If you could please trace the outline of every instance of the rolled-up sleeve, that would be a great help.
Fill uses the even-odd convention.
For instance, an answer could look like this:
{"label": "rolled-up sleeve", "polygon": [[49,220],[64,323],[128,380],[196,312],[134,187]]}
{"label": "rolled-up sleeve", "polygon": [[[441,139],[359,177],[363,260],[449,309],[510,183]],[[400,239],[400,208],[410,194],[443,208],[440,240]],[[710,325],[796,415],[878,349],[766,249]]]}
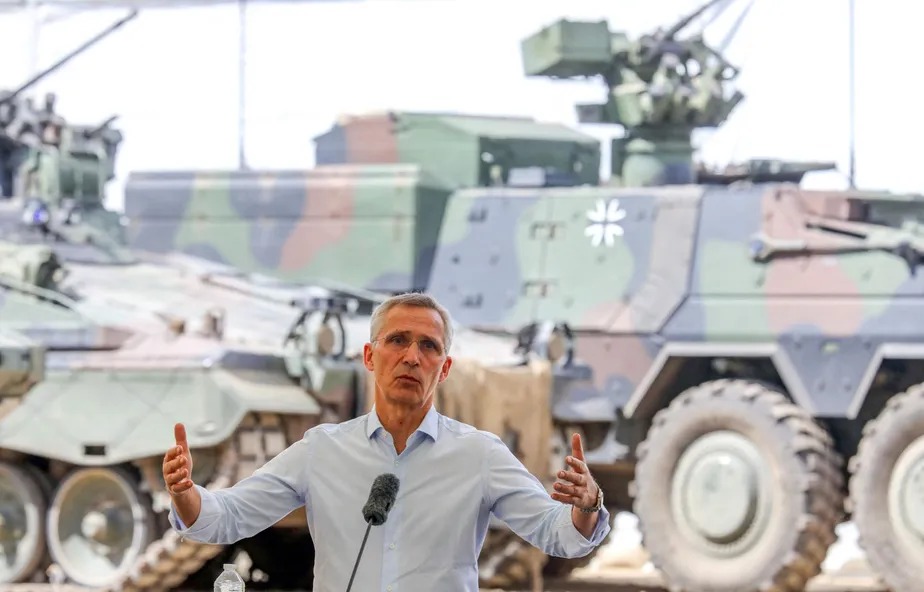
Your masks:
{"label": "rolled-up sleeve", "polygon": [[516,534],[548,555],[566,558],[584,557],[602,543],[610,530],[610,516],[605,507],[598,514],[596,526],[590,538],[586,538],[574,525],[571,517],[572,507],[554,500],[536,477],[530,473],[497,436],[491,434],[486,438],[485,469],[486,497],[494,515],[512,529]]}
{"label": "rolled-up sleeve", "polygon": [[225,489],[210,491],[199,485],[195,486],[201,496],[200,514],[192,526],[185,525],[177,515],[175,506],[171,503],[168,519],[172,527],[182,536],[198,542],[216,544],[232,544],[242,539],[250,537],[268,528],[297,508],[306,503],[305,492],[308,486],[304,481],[304,468],[307,464],[307,441],[300,440],[269,461],[252,475]]}

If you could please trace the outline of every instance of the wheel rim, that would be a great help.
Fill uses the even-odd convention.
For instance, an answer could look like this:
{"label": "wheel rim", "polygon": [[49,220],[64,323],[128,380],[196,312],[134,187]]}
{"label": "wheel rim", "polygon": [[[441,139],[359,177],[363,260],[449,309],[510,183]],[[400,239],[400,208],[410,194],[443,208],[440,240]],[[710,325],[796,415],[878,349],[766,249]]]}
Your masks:
{"label": "wheel rim", "polygon": [[48,515],[48,544],[51,555],[69,577],[77,583],[88,586],[101,586],[109,584],[128,571],[145,548],[150,536],[150,515],[148,507],[143,505],[133,484],[121,471],[99,468],[78,470],[62,482],[56,493]]}
{"label": "wheel rim", "polygon": [[671,484],[671,505],[674,518],[681,533],[699,550],[717,557],[727,557],[737,555],[750,548],[759,540],[769,517],[770,494],[766,473],[767,464],[756,447],[745,437],[733,431],[716,431],[702,436],[688,446],[679,459]]}
{"label": "wheel rim", "polygon": [[22,581],[36,569],[44,551],[44,521],[46,504],[40,488],[31,475],[22,469],[5,463],[0,463],[0,583],[10,583]]}
{"label": "wheel rim", "polygon": [[889,517],[899,541],[908,548],[910,553],[916,556],[924,556],[924,435],[913,442],[899,457],[890,477],[888,501]]}

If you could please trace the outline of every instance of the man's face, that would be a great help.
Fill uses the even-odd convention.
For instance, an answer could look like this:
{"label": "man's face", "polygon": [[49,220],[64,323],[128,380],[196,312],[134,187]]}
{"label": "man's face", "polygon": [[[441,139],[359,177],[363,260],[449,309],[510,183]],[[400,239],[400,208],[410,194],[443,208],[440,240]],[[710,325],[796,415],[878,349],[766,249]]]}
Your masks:
{"label": "man's face", "polygon": [[[387,312],[380,330],[373,343],[366,344],[364,348],[364,360],[366,368],[374,373],[376,384],[376,405],[389,404],[417,409],[430,401],[437,385],[447,378],[452,361],[445,350],[442,319],[437,311],[422,307],[396,306]],[[384,401],[379,401],[379,396],[384,397]]]}

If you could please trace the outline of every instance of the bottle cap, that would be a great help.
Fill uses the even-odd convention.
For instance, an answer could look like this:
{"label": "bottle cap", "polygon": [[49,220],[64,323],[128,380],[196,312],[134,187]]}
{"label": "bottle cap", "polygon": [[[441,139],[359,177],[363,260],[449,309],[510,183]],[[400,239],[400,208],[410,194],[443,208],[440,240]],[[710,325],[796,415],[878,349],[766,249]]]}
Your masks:
{"label": "bottle cap", "polygon": [[234,564],[223,564],[223,569],[228,570],[236,570],[236,565]]}

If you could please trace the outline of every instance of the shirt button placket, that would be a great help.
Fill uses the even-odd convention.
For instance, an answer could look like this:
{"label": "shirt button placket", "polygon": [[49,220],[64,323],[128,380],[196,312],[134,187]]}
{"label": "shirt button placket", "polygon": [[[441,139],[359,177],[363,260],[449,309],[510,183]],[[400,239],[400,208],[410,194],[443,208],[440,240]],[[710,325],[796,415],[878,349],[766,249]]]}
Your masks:
{"label": "shirt button placket", "polygon": [[[387,544],[387,549],[384,555],[382,565],[382,578],[383,582],[392,582],[384,587],[384,592],[396,592],[398,587],[394,580],[398,573],[397,556],[394,552],[396,548],[395,538],[397,528],[401,518],[400,506],[392,509],[384,526],[384,536],[386,541],[392,541]],[[403,476],[399,470],[400,462],[398,457],[394,457],[393,463],[396,475],[400,480]]]}

